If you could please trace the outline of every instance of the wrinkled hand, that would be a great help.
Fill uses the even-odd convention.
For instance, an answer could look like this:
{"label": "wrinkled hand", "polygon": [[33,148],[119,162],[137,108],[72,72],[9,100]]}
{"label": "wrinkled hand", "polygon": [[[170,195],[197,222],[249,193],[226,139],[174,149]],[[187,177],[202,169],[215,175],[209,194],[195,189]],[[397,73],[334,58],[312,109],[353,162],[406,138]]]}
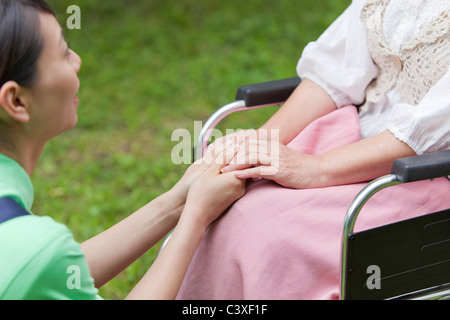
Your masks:
{"label": "wrinkled hand", "polygon": [[276,138],[253,134],[254,133],[241,134],[235,141],[239,144],[237,153],[234,158],[229,161],[229,165],[223,168],[222,172],[227,173],[238,170],[234,175],[240,179],[269,179],[285,187],[292,188],[318,187],[320,183],[320,157],[302,154],[278,142]]}

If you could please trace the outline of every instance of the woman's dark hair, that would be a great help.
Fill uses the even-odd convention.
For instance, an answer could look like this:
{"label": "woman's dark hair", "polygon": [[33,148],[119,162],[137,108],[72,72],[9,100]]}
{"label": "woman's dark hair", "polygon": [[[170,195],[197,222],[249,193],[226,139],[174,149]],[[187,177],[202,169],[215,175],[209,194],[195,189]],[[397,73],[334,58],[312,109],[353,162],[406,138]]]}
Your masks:
{"label": "woman's dark hair", "polygon": [[30,87],[35,79],[37,72],[37,63],[43,48],[43,41],[40,32],[40,25],[38,11],[55,15],[49,5],[43,0],[0,0],[0,87],[9,80],[15,81],[20,85],[26,87]]}

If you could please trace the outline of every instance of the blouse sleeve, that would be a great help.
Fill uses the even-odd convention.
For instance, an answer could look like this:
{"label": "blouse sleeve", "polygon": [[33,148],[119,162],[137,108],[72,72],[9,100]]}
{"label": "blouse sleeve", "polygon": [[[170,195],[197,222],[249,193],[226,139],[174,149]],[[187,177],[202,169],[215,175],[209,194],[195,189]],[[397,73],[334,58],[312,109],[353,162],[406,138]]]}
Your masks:
{"label": "blouse sleeve", "polygon": [[330,27],[315,41],[308,44],[304,50],[297,66],[297,73],[302,78],[307,78],[322,87],[331,97],[339,107],[350,104],[360,104],[364,101],[365,95],[365,90],[368,85],[378,74],[378,69],[372,60],[367,45],[367,28],[361,20],[360,15],[362,8],[365,3],[365,0],[354,0],[342,15],[336,19]]}
{"label": "blouse sleeve", "polygon": [[447,89],[450,87],[450,67],[445,74],[430,90],[418,105],[414,106],[405,103],[395,104],[388,118],[387,129],[393,133],[396,137],[406,143],[418,154],[438,151],[450,148],[450,90]]}

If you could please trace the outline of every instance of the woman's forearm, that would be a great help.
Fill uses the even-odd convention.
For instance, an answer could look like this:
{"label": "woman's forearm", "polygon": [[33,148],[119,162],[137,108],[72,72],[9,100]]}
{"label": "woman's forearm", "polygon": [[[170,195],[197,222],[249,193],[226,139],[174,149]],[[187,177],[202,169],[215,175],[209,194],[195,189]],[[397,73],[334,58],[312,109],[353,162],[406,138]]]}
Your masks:
{"label": "woman's forearm", "polygon": [[[343,147],[337,148],[319,157],[311,157],[312,163],[308,171],[315,176],[304,177],[309,174],[301,169],[298,178],[302,181],[298,183],[299,187],[315,187],[339,185],[370,180],[389,173],[394,159],[415,155],[414,151],[406,144],[399,140],[389,130],[378,135]],[[312,81],[303,78],[303,80],[280,110],[265,123],[261,129],[279,129],[280,144],[285,145],[298,135],[303,129],[313,121],[335,110],[336,105],[326,91]],[[308,181],[304,186],[304,181]]]}
{"label": "woman's forearm", "polygon": [[245,194],[245,183],[237,178],[232,174],[222,174],[220,170],[224,167],[218,160],[224,156],[223,152],[212,159],[213,161],[205,161],[206,170],[203,175],[196,180],[190,188],[182,215],[176,227],[164,249],[138,284],[126,298],[131,299],[175,299],[192,257],[208,226],[230,207],[234,202]]}
{"label": "woman's forearm", "polygon": [[305,127],[313,121],[331,112],[336,109],[336,105],[326,91],[309,79],[303,79],[302,81],[282,107],[260,128],[268,130],[275,129],[279,130],[280,143],[285,145],[298,135]]}
{"label": "woman's forearm", "polygon": [[126,298],[136,300],[146,299],[147,300],[168,300],[175,299],[183,279],[193,255],[197,247],[203,236],[206,226],[192,219],[183,219],[184,216],[192,216],[186,211],[193,210],[203,210],[200,208],[186,208],[182,218],[172,234],[164,249],[144,276]]}
{"label": "woman's forearm", "polygon": [[170,191],[159,197],[107,230],[92,238],[82,243],[81,247],[85,255],[92,277],[94,278],[96,287],[100,287],[113,278],[127,267],[164,237],[168,232],[174,228],[179,218],[184,206],[185,199],[177,196],[176,192]]}
{"label": "woman's forearm", "polygon": [[394,160],[405,157],[413,156],[417,154],[405,143],[399,140],[389,131],[385,131],[377,135],[343,147],[337,148],[319,156],[320,168],[319,184],[325,186],[348,184],[371,180],[387,174],[390,172]]}

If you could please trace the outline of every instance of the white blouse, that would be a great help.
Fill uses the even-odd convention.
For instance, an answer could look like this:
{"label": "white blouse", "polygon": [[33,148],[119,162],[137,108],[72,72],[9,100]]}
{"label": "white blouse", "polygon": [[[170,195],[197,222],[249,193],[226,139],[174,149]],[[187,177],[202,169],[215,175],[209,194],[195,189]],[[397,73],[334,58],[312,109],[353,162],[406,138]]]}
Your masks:
{"label": "white blouse", "polygon": [[[360,105],[364,102],[366,88],[378,74],[378,67],[372,60],[367,44],[367,28],[360,18],[362,9],[367,0],[354,0],[344,13],[315,41],[306,46],[297,66],[298,75],[302,78],[307,78],[318,84],[329,94],[339,107],[350,104]],[[446,73],[428,92],[418,105],[414,106],[405,102],[395,87],[389,91],[378,103],[360,109],[361,138],[367,138],[388,129],[399,139],[405,142],[418,154],[446,149],[450,149],[450,67]],[[385,41],[393,51],[397,52],[420,31],[422,27],[450,6],[450,0],[391,0],[385,12],[383,30]]]}

